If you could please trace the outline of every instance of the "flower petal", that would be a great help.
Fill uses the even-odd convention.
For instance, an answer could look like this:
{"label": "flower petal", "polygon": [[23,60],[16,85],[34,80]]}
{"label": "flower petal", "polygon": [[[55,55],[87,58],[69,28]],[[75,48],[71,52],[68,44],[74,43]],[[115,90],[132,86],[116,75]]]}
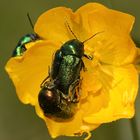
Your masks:
{"label": "flower petal", "polygon": [[58,8],[54,8],[50,10],[49,10],[41,15],[38,19],[35,25],[35,32],[40,36],[46,39],[54,40],[56,41],[60,41],[64,43],[72,37],[70,31],[68,31],[67,23],[67,21],[69,25],[72,26],[71,23],[74,15],[73,14],[72,10],[68,8],[62,7],[56,7]]}
{"label": "flower petal", "polygon": [[98,78],[97,80],[98,75],[96,67],[97,67],[98,63],[94,58],[94,61],[92,61],[86,58],[83,58],[84,66],[85,64],[86,71],[83,71],[82,69],[81,74],[81,86],[80,95],[81,99],[83,99],[87,97],[91,93],[93,94],[99,91],[102,87],[102,85],[100,81],[99,80]]}
{"label": "flower petal", "polygon": [[97,32],[101,31],[105,31],[110,32],[114,34],[118,34],[121,35],[125,33],[126,34],[127,34],[131,31],[134,21],[134,17],[128,14],[124,13],[114,10],[109,9],[104,6],[100,4],[94,3],[89,3],[79,8],[76,12],[77,15],[78,13],[81,17],[83,22],[87,24],[84,26],[89,28],[88,31],[90,31],[94,33]]}
{"label": "flower petal", "polygon": [[94,3],[89,3],[79,8],[76,12],[76,16],[79,16],[81,19],[81,24],[86,31],[85,33],[84,40],[85,40],[95,34],[98,33],[98,34],[86,42],[85,43],[85,53],[90,52],[93,56],[98,58],[102,63],[117,65],[122,65],[132,63],[136,55],[136,48],[134,44],[129,35],[129,31],[130,32],[134,22],[134,17],[130,15],[113,10],[107,8],[100,4]]}
{"label": "flower petal", "polygon": [[[108,9],[106,7],[98,3],[89,3],[85,5],[76,10],[75,15],[76,13],[76,16],[80,17],[81,21],[80,27],[82,25],[85,30],[90,33],[91,31],[91,29],[89,23],[89,15],[90,13],[94,13],[94,12],[104,9]],[[87,35],[85,39],[89,38],[88,37]]]}
{"label": "flower petal", "polygon": [[104,64],[108,64],[120,66],[120,65],[124,65],[128,64],[133,63],[134,60],[137,54],[136,47],[134,43],[131,38],[127,35],[123,35],[123,37],[121,38],[118,36],[108,33],[102,33],[92,40],[88,41],[85,45],[85,53],[88,52],[90,52],[91,56],[92,54],[94,58],[98,59],[98,61]]}
{"label": "flower petal", "polygon": [[90,124],[83,122],[82,118],[83,114],[84,114],[86,113],[81,110],[80,110],[77,112],[72,120],[63,122],[57,122],[44,116],[43,113],[38,104],[35,105],[37,114],[45,121],[48,128],[50,135],[51,133],[52,138],[55,138],[61,135],[70,136],[75,136],[79,134],[80,136],[83,132],[87,132],[92,130],[98,127],[100,125],[98,124]]}
{"label": "flower petal", "polygon": [[[84,119],[85,122],[90,123],[94,123],[92,124],[99,123],[104,123],[109,122],[122,118],[129,118],[133,117],[134,113],[134,103],[138,89],[138,74],[136,70],[132,64],[122,67],[105,66],[104,69],[104,70],[111,71],[112,75],[112,76],[114,79],[112,82],[114,83],[112,88],[106,92],[107,90],[102,89],[101,93],[109,97],[109,100],[107,105],[102,107],[98,112],[91,113],[91,115],[86,116]],[[89,102],[91,103],[90,106],[91,106],[95,105],[94,102]],[[106,81],[107,84],[110,81]],[[105,80],[104,78],[103,80]]]}
{"label": "flower petal", "polygon": [[30,103],[33,105],[35,104],[38,98],[38,94],[40,89],[40,85],[43,80],[47,77],[48,73],[48,66],[51,65],[52,57],[58,46],[58,43],[57,45],[51,42],[47,41],[39,41],[35,43],[34,44],[34,45],[30,47],[27,48],[29,48],[24,54],[22,58],[16,57],[11,58],[8,62],[6,66],[6,69],[16,88],[17,93],[20,100],[25,104]]}

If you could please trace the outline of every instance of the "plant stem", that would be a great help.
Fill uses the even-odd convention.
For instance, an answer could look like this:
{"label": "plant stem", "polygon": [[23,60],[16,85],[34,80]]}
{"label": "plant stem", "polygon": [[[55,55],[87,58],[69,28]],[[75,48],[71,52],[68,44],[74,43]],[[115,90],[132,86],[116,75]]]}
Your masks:
{"label": "plant stem", "polygon": [[136,118],[135,117],[130,120],[131,127],[133,138],[133,140],[140,140],[138,131],[136,122]]}

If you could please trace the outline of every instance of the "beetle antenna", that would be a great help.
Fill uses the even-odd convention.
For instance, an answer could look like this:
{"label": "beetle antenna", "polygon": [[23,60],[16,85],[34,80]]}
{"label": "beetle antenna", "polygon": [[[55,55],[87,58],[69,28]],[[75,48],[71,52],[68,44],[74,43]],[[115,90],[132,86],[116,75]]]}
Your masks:
{"label": "beetle antenna", "polygon": [[74,33],[68,23],[66,19],[66,23],[68,28],[74,37],[77,39],[76,35]]}
{"label": "beetle antenna", "polygon": [[27,16],[30,24],[32,28],[33,30],[34,28],[34,26],[30,16],[28,12],[27,15]]}
{"label": "beetle antenna", "polygon": [[104,32],[105,31],[100,31],[102,32],[98,32],[93,35],[89,38],[85,40],[82,42],[83,44],[97,35]]}

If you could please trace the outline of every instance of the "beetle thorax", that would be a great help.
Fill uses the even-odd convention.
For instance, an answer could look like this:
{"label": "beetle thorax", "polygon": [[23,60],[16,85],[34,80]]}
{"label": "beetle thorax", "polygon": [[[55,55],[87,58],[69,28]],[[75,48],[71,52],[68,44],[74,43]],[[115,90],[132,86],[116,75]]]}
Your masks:
{"label": "beetle thorax", "polygon": [[63,56],[64,55],[74,55],[80,58],[84,55],[84,46],[82,42],[76,39],[72,39],[74,40],[70,40],[68,41],[64,44],[63,45],[61,48]]}

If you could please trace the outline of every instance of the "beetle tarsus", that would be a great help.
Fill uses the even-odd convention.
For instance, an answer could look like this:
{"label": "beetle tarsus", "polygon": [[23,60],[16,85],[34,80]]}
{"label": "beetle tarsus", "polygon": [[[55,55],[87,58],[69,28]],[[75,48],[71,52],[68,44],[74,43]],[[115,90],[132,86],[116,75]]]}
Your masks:
{"label": "beetle tarsus", "polygon": [[85,57],[90,60],[93,60],[93,56],[91,55],[84,54],[84,58]]}

